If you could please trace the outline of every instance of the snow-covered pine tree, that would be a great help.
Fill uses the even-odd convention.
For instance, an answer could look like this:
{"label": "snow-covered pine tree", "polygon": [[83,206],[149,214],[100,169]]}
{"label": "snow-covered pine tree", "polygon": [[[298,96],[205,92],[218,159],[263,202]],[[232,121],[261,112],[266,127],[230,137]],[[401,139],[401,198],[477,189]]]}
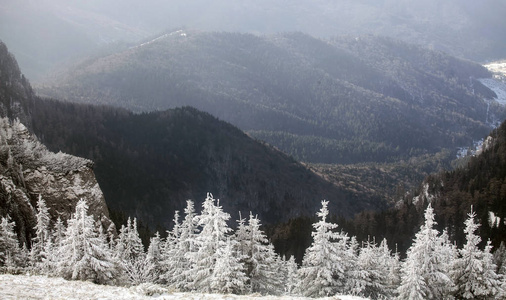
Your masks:
{"label": "snow-covered pine tree", "polygon": [[154,236],[150,239],[150,243],[147,252],[146,256],[146,260],[153,265],[152,276],[156,278],[154,278],[153,282],[160,282],[160,275],[162,272],[162,268],[161,264],[162,260],[162,240],[160,236],[159,232],[156,232]]}
{"label": "snow-covered pine tree", "polygon": [[[30,261],[32,266],[36,267],[37,264],[41,262],[44,258],[43,255],[51,249],[51,247],[46,247],[46,244],[50,241],[51,237],[50,226],[50,217],[47,206],[41,195],[39,195],[37,203],[37,210],[36,218],[37,220],[35,228],[35,236],[32,240],[32,245],[30,255]],[[44,253],[42,256],[40,253]]]}
{"label": "snow-covered pine tree", "polygon": [[494,262],[492,251],[493,246],[491,240],[489,239],[484,249],[483,261],[484,277],[487,282],[487,290],[484,291],[487,298],[489,294],[490,295],[494,295],[494,297],[499,298],[506,299],[506,277],[498,273],[497,272],[497,267]]}
{"label": "snow-covered pine tree", "polygon": [[250,293],[257,293],[273,295],[278,294],[283,292],[283,284],[278,271],[278,267],[277,263],[278,259],[273,247],[268,241],[264,233],[260,228],[260,220],[250,212],[248,225],[243,226],[243,230],[238,232],[237,239],[240,246],[240,251],[239,255],[242,256],[246,270],[246,274],[249,279]]}
{"label": "snow-covered pine tree", "polygon": [[123,261],[134,260],[144,255],[144,249],[137,228],[137,222],[135,217],[132,222],[131,218],[129,216],[126,226],[122,224],[118,238],[116,242],[116,247],[115,252],[117,257],[118,257]]}
{"label": "snow-covered pine tree", "polygon": [[102,284],[110,283],[116,277],[117,267],[112,262],[112,254],[108,246],[103,239],[100,238],[94,220],[93,216],[88,215],[88,206],[85,200],[81,199],[76,205],[76,210],[72,217],[67,221],[68,225],[66,229],[65,236],[62,241],[61,246],[58,250],[58,262],[57,266],[58,272],[61,276],[67,279],[78,280],[86,280]]}
{"label": "snow-covered pine tree", "polygon": [[174,265],[175,275],[175,279],[177,283],[177,287],[181,289],[188,289],[191,285],[191,279],[189,274],[191,273],[191,259],[198,249],[196,242],[197,235],[199,232],[198,225],[199,219],[195,211],[194,201],[187,200],[187,205],[184,212],[185,213],[185,217],[181,224],[180,231],[180,237],[177,246],[177,252],[175,256],[177,259],[177,264]]}
{"label": "snow-covered pine tree", "polygon": [[111,223],[108,227],[106,232],[109,245],[109,247],[115,254],[116,244],[116,239],[117,233],[115,224],[111,222]]}
{"label": "snow-covered pine tree", "polygon": [[211,277],[210,284],[211,291],[217,293],[225,293],[242,294],[246,289],[246,284],[248,279],[244,271],[244,265],[240,262],[232,244],[237,243],[229,238],[228,239],[226,245],[217,250],[218,257]]}
{"label": "snow-covered pine tree", "polygon": [[234,234],[235,238],[235,239],[238,243],[237,244],[237,252],[240,257],[240,259],[244,262],[251,248],[251,244],[249,228],[246,223],[246,219],[242,217],[242,215],[240,211],[239,214],[239,220],[237,220],[237,228]]}
{"label": "snow-covered pine tree", "polygon": [[128,282],[133,285],[138,285],[144,283],[153,283],[158,280],[159,274],[154,261],[148,259],[146,255],[141,255],[140,257],[128,259],[123,262],[123,269],[126,274]]}
{"label": "snow-covered pine tree", "polygon": [[[356,261],[357,261],[355,268],[361,276],[358,277],[357,284],[354,289],[351,290],[352,293],[357,295],[376,299],[384,295],[385,286],[383,281],[384,279],[386,269],[380,256],[377,245],[374,242],[368,241],[364,242]],[[355,239],[352,236],[352,241]],[[349,245],[353,244],[351,241]]]}
{"label": "snow-covered pine tree", "polygon": [[451,275],[455,283],[456,290],[455,295],[458,299],[493,299],[502,292],[501,279],[495,270],[496,266],[493,262],[493,255],[490,253],[491,247],[489,242],[484,252],[477,248],[482,239],[475,233],[481,224],[475,222],[476,213],[471,209],[471,213],[468,214],[468,218],[465,223],[466,244],[459,251],[460,257],[453,261]]}
{"label": "snow-covered pine tree", "polygon": [[290,258],[289,259],[285,261],[286,276],[285,281],[285,294],[288,295],[296,295],[296,287],[297,287],[299,283],[298,272],[298,267],[296,262],[294,256],[290,256]]}
{"label": "snow-covered pine tree", "polygon": [[441,257],[441,263],[442,261],[441,268],[443,273],[448,275],[451,280],[449,288],[450,292],[451,291],[455,290],[455,284],[451,276],[451,271],[453,263],[457,259],[458,255],[458,250],[456,246],[450,241],[448,233],[446,229],[445,229],[439,238],[439,241],[436,245],[437,249],[436,250],[437,253],[440,253]]}
{"label": "snow-covered pine tree", "polygon": [[162,241],[159,232],[156,232],[154,236],[150,239],[150,243],[147,252],[147,259],[158,265],[161,260],[161,243]]}
{"label": "snow-covered pine tree", "polygon": [[44,247],[40,253],[41,258],[41,262],[37,263],[37,268],[41,273],[49,275],[54,274],[57,267],[58,260],[57,255],[57,251],[58,249],[51,238],[45,243]]}
{"label": "snow-covered pine tree", "polygon": [[504,241],[501,241],[500,246],[495,250],[493,254],[494,258],[494,263],[496,264],[497,268],[497,273],[502,275],[502,276],[506,275],[506,245]]}
{"label": "snow-covered pine tree", "polygon": [[402,265],[401,270],[402,274],[401,279],[401,285],[397,288],[398,298],[396,299],[423,300],[430,298],[426,298],[428,290],[427,284],[422,274],[418,269],[420,264],[414,259],[407,259]]}
{"label": "snow-covered pine tree", "polygon": [[[128,282],[135,285],[143,283],[155,281],[158,277],[158,274],[154,261],[148,260],[137,229],[137,221],[135,217],[132,222],[129,217],[126,226],[122,226],[116,242],[116,254],[115,256],[122,268]],[[107,243],[107,241],[104,234],[103,240]]]}
{"label": "snow-covered pine tree", "polygon": [[388,299],[392,299],[396,294],[396,289],[400,284],[401,280],[400,275],[400,266],[399,255],[396,251],[393,255],[388,247],[387,240],[383,239],[378,248],[378,255],[379,259],[380,269],[383,287],[382,295]]}
{"label": "snow-covered pine tree", "polygon": [[66,228],[62,221],[60,217],[58,217],[53,229],[50,237],[44,247],[42,254],[42,262],[39,268],[43,274],[54,274],[56,271],[59,259],[58,256],[58,250],[63,244],[65,236]]}
{"label": "snow-covered pine tree", "polygon": [[170,287],[184,289],[184,284],[180,284],[179,280],[180,272],[185,272],[189,269],[180,267],[180,266],[184,260],[184,252],[180,253],[180,232],[179,211],[175,211],[173,221],[174,226],[172,230],[167,232],[167,237],[161,247],[161,259],[160,263],[161,271],[160,280]]}
{"label": "snow-covered pine tree", "polygon": [[231,231],[226,222],[231,218],[229,214],[224,212],[219,204],[215,204],[215,200],[209,192],[203,204],[203,209],[201,214],[198,218],[198,225],[202,228],[195,240],[196,252],[188,252],[188,257],[191,267],[186,274],[187,278],[190,282],[190,289],[201,292],[212,292],[211,285],[212,277],[219,255],[218,256],[219,249],[223,249],[226,245],[228,235]]}
{"label": "snow-covered pine tree", "polygon": [[433,207],[429,204],[425,212],[425,223],[421,226],[420,230],[415,236],[415,240],[407,252],[407,257],[401,268],[402,275],[401,280],[401,284],[398,289],[398,299],[444,299],[450,295],[453,283],[446,272],[444,259],[448,256],[441,252],[443,240],[439,236],[439,232],[434,227],[436,223],[434,219]]}
{"label": "snow-covered pine tree", "polygon": [[21,266],[25,263],[21,260],[22,254],[22,250],[19,246],[18,238],[14,230],[15,223],[10,221],[10,217],[8,214],[6,217],[2,217],[0,223],[0,266],[11,268]]}
{"label": "snow-covered pine tree", "polygon": [[346,279],[344,282],[344,289],[340,292],[347,294],[357,295],[361,295],[365,289],[369,281],[369,270],[361,267],[358,262],[359,249],[359,245],[355,236],[351,237],[346,250],[344,260],[346,263]]}
{"label": "snow-covered pine tree", "polygon": [[341,244],[338,250],[338,242],[334,242],[341,238],[340,234],[333,232],[339,225],[327,222],[328,210],[328,201],[322,201],[322,208],[316,215],[321,218],[317,223],[313,224],[315,230],[312,234],[313,238],[313,242],[310,247],[306,250],[301,267],[299,271],[300,284],[298,288],[298,292],[303,295],[309,297],[317,297],[333,295],[343,288],[344,282],[337,280],[343,280],[345,272],[344,262],[342,261],[345,256],[342,247],[343,239],[340,240]]}
{"label": "snow-covered pine tree", "polygon": [[60,217],[58,216],[57,220],[54,225],[54,229],[52,234],[52,238],[56,247],[60,247],[63,240],[65,236],[66,228]]}

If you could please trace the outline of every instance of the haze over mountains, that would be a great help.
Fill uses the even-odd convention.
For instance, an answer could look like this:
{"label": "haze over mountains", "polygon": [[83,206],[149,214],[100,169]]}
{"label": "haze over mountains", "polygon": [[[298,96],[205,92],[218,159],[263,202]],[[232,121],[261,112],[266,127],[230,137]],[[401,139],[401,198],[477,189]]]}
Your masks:
{"label": "haze over mountains", "polygon": [[367,34],[387,36],[447,52],[459,56],[481,61],[506,57],[505,49],[506,23],[504,16],[506,5],[503,0],[448,0],[444,1],[434,0],[417,1],[413,0],[320,0],[308,1],[302,0],[216,1],[196,0],[192,1],[178,0],[173,1],[153,0],[142,1],[126,0],[79,0],[75,1],[57,0],[20,0],[16,1],[1,1],[0,6],[0,37],[9,45],[28,77],[34,80],[47,72],[53,65],[112,42],[123,41],[135,41],[140,38],[154,35],[166,29],[183,27],[212,31],[248,32],[258,34],[299,31],[321,37],[344,35],[357,36]]}
{"label": "haze over mountains", "polygon": [[[364,209],[377,209],[385,205],[381,198],[360,199],[350,191],[327,182],[290,157],[271,147],[252,139],[235,127],[208,114],[189,107],[141,114],[137,114],[118,108],[69,103],[37,97],[22,76],[13,57],[8,52],[4,44],[0,43],[0,73],[2,80],[0,87],[0,104],[2,116],[21,118],[26,121],[32,131],[50,150],[68,153],[93,160],[94,170],[108,206],[117,215],[135,216],[153,229],[157,226],[162,226],[161,230],[168,228],[175,211],[183,207],[188,198],[200,203],[208,192],[214,193],[224,207],[236,218],[241,210],[245,216],[252,210],[261,217],[265,223],[273,223],[299,216],[312,214],[317,208],[322,197],[332,201],[331,209],[338,215],[350,216]],[[2,157],[1,163],[7,165],[7,157]]]}
{"label": "haze over mountains", "polygon": [[377,37],[320,39],[299,33],[264,36],[234,33],[213,33],[179,30],[110,54],[95,56],[76,65],[40,87],[38,93],[74,102],[120,106],[135,111],[151,111],[190,105],[231,123],[302,161],[318,163],[390,162],[430,153],[434,154],[445,148],[454,150],[484,136],[489,132],[494,121],[503,119],[504,109],[490,99],[497,96],[476,79],[492,77],[490,73],[480,65],[444,54],[390,39]]}
{"label": "haze over mountains", "polygon": [[[180,208],[187,197],[197,200],[208,191],[215,192],[229,211],[255,210],[265,222],[275,222],[303,214],[312,215],[320,198],[331,200],[333,213],[349,216],[361,210],[382,208],[398,186],[395,200],[404,194],[403,185],[412,185],[424,174],[449,166],[457,149],[485,136],[506,117],[504,108],[493,101],[496,94],[481,83],[483,78],[491,79],[492,74],[475,62],[506,57],[505,1],[436,0],[250,1],[150,1],[114,0],[107,1],[21,0],[0,2],[0,38],[9,45],[30,80],[38,82],[36,92],[56,100],[45,99],[35,96],[28,81],[15,66],[0,75],[13,74],[4,85],[2,115],[20,117],[52,151],[61,150],[94,160],[97,177],[110,207],[139,217],[151,225],[167,225],[175,208]],[[312,166],[323,177],[315,174],[296,161],[328,164]],[[262,140],[290,155],[293,159],[271,147],[249,137]],[[104,103],[122,108],[103,107]],[[62,103],[59,99],[78,103]]]}

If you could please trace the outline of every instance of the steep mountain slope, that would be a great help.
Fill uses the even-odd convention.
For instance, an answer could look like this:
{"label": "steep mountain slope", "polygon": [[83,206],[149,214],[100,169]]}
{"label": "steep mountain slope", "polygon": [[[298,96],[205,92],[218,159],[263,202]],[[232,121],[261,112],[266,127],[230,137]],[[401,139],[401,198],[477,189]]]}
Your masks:
{"label": "steep mountain slope", "polygon": [[357,234],[363,238],[374,234],[377,238],[386,237],[393,243],[398,243],[399,249],[404,252],[418,227],[423,221],[423,211],[430,201],[434,208],[439,230],[447,229],[452,240],[456,241],[459,246],[466,240],[463,231],[466,218],[472,207],[477,214],[477,219],[481,224],[478,232],[482,238],[482,247],[489,238],[495,247],[499,247],[500,243],[506,239],[506,121],[501,126],[492,132],[485,141],[482,154],[469,158],[464,167],[449,171],[442,172],[427,177],[416,190],[405,195],[404,199],[393,209],[381,213],[365,212],[358,215],[352,222],[342,224],[353,234]]}
{"label": "steep mountain slope", "polygon": [[36,203],[40,195],[44,199],[48,207],[51,218],[55,221],[59,216],[63,220],[67,220],[74,211],[76,203],[81,199],[86,199],[90,208],[90,213],[107,229],[111,223],[107,207],[101,190],[98,184],[92,169],[92,161],[59,152],[55,153],[50,152],[30,134],[25,126],[17,121],[11,122],[4,117],[0,121],[0,215],[4,216],[8,214],[16,223],[16,230],[20,233],[20,242],[25,243],[34,235],[34,227],[36,223]]}
{"label": "steep mountain slope", "polygon": [[337,39],[325,41],[302,34],[287,34],[268,36],[227,33],[208,33],[192,31],[176,31],[115,54],[90,58],[38,90],[44,94],[79,102],[117,105],[138,111],[162,110],[187,104],[208,112],[243,129],[300,160],[311,162],[336,163],[375,162],[394,161],[426,153],[436,153],[445,148],[454,149],[486,134],[490,129],[489,122],[495,118],[490,112],[496,112],[502,120],[503,109],[493,105],[488,111],[488,102],[495,94],[475,79],[491,76],[486,69],[476,64],[386,38]]}
{"label": "steep mountain slope", "polygon": [[[377,208],[385,205],[378,198],[360,199],[355,195],[324,180],[300,164],[277,150],[254,140],[238,129],[208,114],[189,107],[151,113],[135,114],[122,109],[108,107],[65,103],[33,96],[27,83],[26,97],[17,99],[21,105],[30,98],[30,112],[25,114],[31,118],[31,128],[44,144],[54,151],[62,151],[90,159],[94,162],[94,170],[108,204],[114,211],[137,217],[152,227],[159,225],[167,227],[175,211],[183,208],[188,198],[200,203],[209,191],[222,200],[221,205],[235,217],[240,210],[246,215],[250,211],[257,213],[265,223],[276,222],[298,216],[312,214],[318,206],[321,199],[325,198],[333,202],[332,209],[336,214],[350,216],[365,208]],[[20,73],[17,69],[11,72],[20,80]],[[14,59],[6,51],[5,58]],[[85,165],[90,166],[91,162],[85,159]]]}
{"label": "steep mountain slope", "polygon": [[0,40],[0,117],[7,117],[10,119],[18,118],[21,122],[30,128],[31,126],[31,114],[34,98],[34,94],[28,81],[20,71],[16,60],[8,50],[6,45]]}
{"label": "steep mountain slope", "polygon": [[206,192],[211,192],[221,200],[220,204],[236,218],[238,210],[246,214],[250,211],[257,213],[265,223],[272,223],[298,216],[312,214],[321,199],[329,199],[333,205],[332,209],[336,214],[349,216],[367,207],[376,208],[381,207],[383,202],[378,199],[361,200],[345,189],[334,187],[292,159],[272,148],[255,141],[236,128],[207,114],[188,107],[152,113],[136,114],[116,109],[72,104],[46,100],[37,102],[34,111],[34,130],[44,143],[54,150],[58,149],[91,159],[95,162],[95,172],[111,209],[134,215],[151,226],[161,225],[167,227],[172,219],[174,211],[182,209],[187,199],[192,199],[200,203],[204,199]]}
{"label": "steep mountain slope", "polygon": [[[33,93],[30,85],[18,68],[17,63],[4,44],[0,41],[0,215],[4,216],[8,214],[15,222],[21,243],[27,242],[34,234],[36,203],[40,195],[46,201],[51,217],[54,222],[59,215],[65,221],[74,212],[77,201],[81,199],[87,199],[92,214],[107,228],[111,223],[108,210],[102,192],[99,187],[92,168],[93,163],[89,160],[62,153],[52,153],[33,136],[29,131],[32,127],[32,121],[34,105],[37,100]],[[19,121],[28,124],[28,128]]]}
{"label": "steep mountain slope", "polygon": [[[500,127],[492,131],[486,139],[481,154],[466,158],[459,163],[464,166],[451,171],[444,171],[427,176],[416,189],[398,194],[401,200],[393,207],[383,211],[362,211],[351,219],[335,218],[341,229],[360,240],[369,240],[374,237],[377,243],[386,237],[391,248],[395,248],[402,256],[411,245],[416,233],[424,221],[424,210],[430,202],[435,212],[436,228],[441,232],[446,229],[450,239],[460,247],[465,243],[464,224],[472,208],[477,215],[475,220],[481,224],[476,233],[480,235],[482,242],[479,246],[483,248],[488,240],[491,240],[495,251],[506,239],[506,121]],[[315,219],[303,217],[293,219],[287,222],[269,227],[268,231],[277,250],[301,259],[304,253],[304,249],[311,243],[311,225]],[[370,175],[378,177],[384,176],[381,169],[372,169],[376,172]],[[343,173],[350,172],[345,169]]]}

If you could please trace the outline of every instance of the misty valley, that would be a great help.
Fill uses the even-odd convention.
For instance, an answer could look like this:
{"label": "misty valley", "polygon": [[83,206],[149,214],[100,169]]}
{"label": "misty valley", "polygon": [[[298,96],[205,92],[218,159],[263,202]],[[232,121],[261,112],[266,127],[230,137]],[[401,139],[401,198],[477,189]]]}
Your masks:
{"label": "misty valley", "polygon": [[42,297],[123,299],[248,298],[399,299],[506,299],[506,43],[498,37],[506,36],[506,5],[503,1],[431,0],[255,1],[174,1],[148,0],[142,4],[129,0],[98,1],[24,0],[0,2],[0,298],[38,298],[21,287],[40,288]]}

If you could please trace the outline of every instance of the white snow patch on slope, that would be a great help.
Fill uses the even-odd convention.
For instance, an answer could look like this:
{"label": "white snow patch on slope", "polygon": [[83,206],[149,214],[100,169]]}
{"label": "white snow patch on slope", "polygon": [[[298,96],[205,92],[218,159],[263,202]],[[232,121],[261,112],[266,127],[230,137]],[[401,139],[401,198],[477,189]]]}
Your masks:
{"label": "white snow patch on slope", "polygon": [[506,76],[506,61],[496,61],[498,62],[494,62],[487,64],[484,65],[488,70],[496,74]]}
{"label": "white snow patch on slope", "polygon": [[[126,300],[135,299],[157,299],[161,300],[192,299],[221,299],[268,300],[311,299],[309,298],[282,296],[283,297],[270,296],[262,296],[254,295],[246,296],[215,294],[183,293],[172,293],[156,294],[152,296],[147,296],[142,293],[143,288],[135,287],[130,288],[110,286],[98,285],[89,282],[77,281],[67,281],[61,278],[51,278],[42,276],[14,275],[4,274],[0,276],[0,299],[97,299],[110,300],[122,299]],[[350,296],[337,296],[319,299],[347,300],[368,300],[365,298]]]}
{"label": "white snow patch on slope", "polygon": [[497,96],[497,97],[493,99],[502,105],[506,105],[506,84],[498,80],[491,78],[483,78],[478,80],[480,81],[480,82],[491,90],[495,92]]}
{"label": "white snow patch on slope", "polygon": [[425,183],[423,186],[423,191],[420,195],[413,197],[412,202],[414,204],[415,204],[424,199],[421,197],[425,197],[426,200],[430,203],[432,203],[432,201],[434,198],[434,196],[430,194],[429,193],[429,183]]}
{"label": "white snow patch on slope", "polygon": [[501,220],[501,218],[495,215],[494,212],[490,211],[489,212],[489,224],[491,228],[498,227]]}
{"label": "white snow patch on slope", "polygon": [[178,34],[182,37],[186,37],[188,35],[182,31],[184,30],[179,30],[174,32],[173,32],[162,35],[147,42],[141,44],[131,48],[137,48],[145,46],[153,43],[157,41],[165,38],[171,36]]}

